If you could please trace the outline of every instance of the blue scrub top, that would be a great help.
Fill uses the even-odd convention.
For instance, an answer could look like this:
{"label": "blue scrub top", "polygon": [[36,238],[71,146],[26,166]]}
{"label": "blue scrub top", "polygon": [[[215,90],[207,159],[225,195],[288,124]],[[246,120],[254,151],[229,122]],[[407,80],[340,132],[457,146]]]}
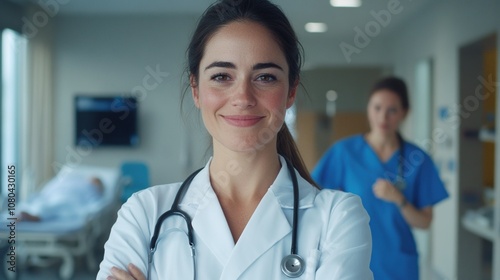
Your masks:
{"label": "blue scrub top", "polygon": [[[361,197],[363,205],[370,216],[370,225],[372,233],[372,257],[370,266],[373,272],[375,280],[389,280],[393,279],[418,280],[418,257],[416,245],[411,228],[402,215],[397,205],[376,198],[371,188],[376,180],[380,178],[395,182],[398,175],[401,150],[397,150],[386,162],[382,162],[362,135],[356,135],[339,141],[328,150],[320,160],[312,173],[313,179],[322,187],[342,190],[356,194]],[[405,141],[403,145],[403,176],[406,184],[402,191],[407,200],[418,209],[433,205],[448,197],[447,193],[431,158],[422,150],[416,146]]]}

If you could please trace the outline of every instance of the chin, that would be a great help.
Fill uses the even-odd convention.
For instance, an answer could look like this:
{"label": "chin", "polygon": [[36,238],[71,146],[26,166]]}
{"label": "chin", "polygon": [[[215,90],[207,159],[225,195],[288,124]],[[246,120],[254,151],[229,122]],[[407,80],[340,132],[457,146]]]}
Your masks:
{"label": "chin", "polygon": [[375,132],[380,135],[384,135],[388,136],[396,133],[394,132],[396,131],[394,131],[390,129],[386,129],[378,128]]}
{"label": "chin", "polygon": [[268,146],[274,144],[275,146],[275,141],[268,141],[264,142],[252,137],[252,139],[242,139],[233,141],[230,145],[230,149],[236,152],[253,153],[263,150],[268,150]]}

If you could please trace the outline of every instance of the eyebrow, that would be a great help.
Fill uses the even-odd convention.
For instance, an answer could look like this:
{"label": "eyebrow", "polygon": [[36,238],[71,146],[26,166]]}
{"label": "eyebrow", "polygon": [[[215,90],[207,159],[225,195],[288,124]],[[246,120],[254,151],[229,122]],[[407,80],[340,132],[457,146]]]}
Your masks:
{"label": "eyebrow", "polygon": [[269,63],[259,63],[253,66],[252,70],[257,70],[269,68],[276,68],[282,71],[283,71],[283,68],[276,64],[271,62],[267,62]]}
{"label": "eyebrow", "polygon": [[207,66],[204,70],[205,71],[211,68],[217,67],[226,68],[236,69],[236,66],[232,63],[230,62],[216,61]]}
{"label": "eyebrow", "polygon": [[[205,71],[211,68],[218,67],[225,68],[236,69],[236,67],[233,63],[229,62],[220,61],[216,61],[207,66],[204,70]],[[275,68],[280,70],[283,71],[282,67],[276,64],[271,62],[266,62],[268,63],[259,63],[255,64],[252,68],[252,70],[259,70],[269,68]]]}

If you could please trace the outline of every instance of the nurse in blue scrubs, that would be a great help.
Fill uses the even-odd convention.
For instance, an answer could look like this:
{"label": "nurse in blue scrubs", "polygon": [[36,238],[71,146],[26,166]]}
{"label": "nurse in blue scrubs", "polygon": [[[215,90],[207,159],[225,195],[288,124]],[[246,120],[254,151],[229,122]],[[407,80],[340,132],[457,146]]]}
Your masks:
{"label": "nurse in blue scrubs", "polygon": [[418,258],[416,245],[411,228],[428,229],[432,220],[432,206],[448,197],[447,193],[431,158],[421,149],[402,138],[398,131],[400,125],[407,115],[409,108],[407,88],[403,80],[395,77],[388,77],[376,83],[370,94],[367,108],[370,130],[367,134],[356,135],[339,141],[332,146],[319,161],[312,174],[313,179],[323,187],[341,190],[359,195],[371,219],[370,224],[373,241],[371,265],[375,280],[405,279],[406,280],[419,279]]}

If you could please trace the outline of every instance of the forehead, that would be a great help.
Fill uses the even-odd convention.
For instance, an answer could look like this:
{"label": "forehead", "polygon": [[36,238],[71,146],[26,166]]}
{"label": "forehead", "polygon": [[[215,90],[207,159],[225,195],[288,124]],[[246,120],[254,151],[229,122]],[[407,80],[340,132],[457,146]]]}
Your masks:
{"label": "forehead", "polygon": [[200,67],[215,61],[229,61],[237,64],[242,63],[249,63],[251,64],[263,62],[272,62],[279,63],[283,68],[287,67],[286,58],[277,40],[270,30],[258,23],[250,21],[236,21],[228,24],[222,27],[208,40],[204,50],[204,54],[200,63]]}
{"label": "forehead", "polygon": [[381,103],[389,105],[393,105],[397,104],[398,105],[402,105],[402,101],[399,95],[393,91],[388,89],[382,89],[373,93],[370,98],[370,102]]}

